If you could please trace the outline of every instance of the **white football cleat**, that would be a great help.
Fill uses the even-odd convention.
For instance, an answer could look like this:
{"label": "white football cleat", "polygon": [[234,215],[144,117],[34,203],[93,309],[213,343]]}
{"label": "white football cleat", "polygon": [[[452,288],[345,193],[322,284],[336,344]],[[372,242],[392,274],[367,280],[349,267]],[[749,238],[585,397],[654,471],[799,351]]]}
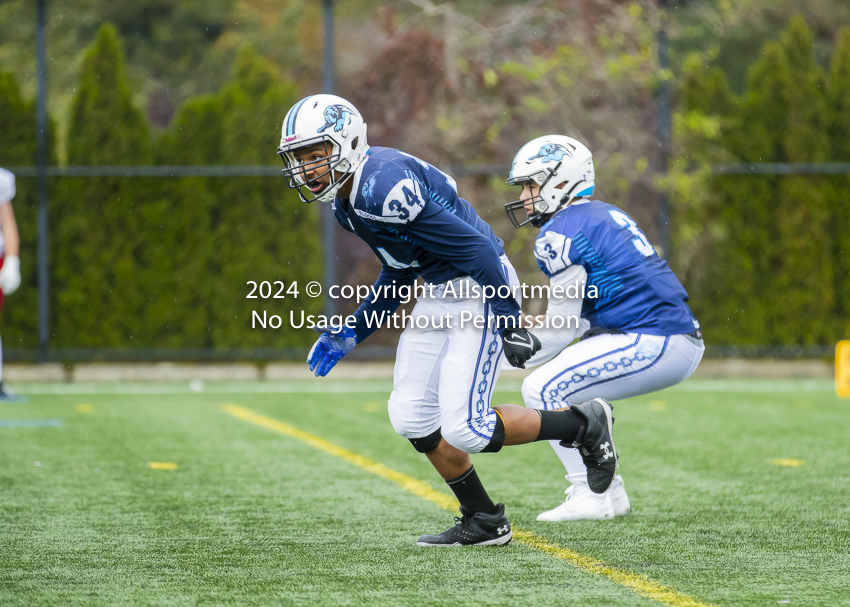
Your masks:
{"label": "white football cleat", "polygon": [[630,511],[630,502],[625,490],[623,479],[621,475],[615,475],[611,486],[606,493],[610,493],[612,505],[614,510],[614,516],[620,516],[628,514]]}
{"label": "white football cleat", "polygon": [[595,520],[610,519],[614,517],[614,511],[609,490],[600,494],[592,492],[586,483],[573,483],[565,490],[566,500],[562,504],[551,510],[542,513],[537,516],[537,521],[552,522],[583,520]]}
{"label": "white football cleat", "polygon": [[601,494],[593,493],[587,484],[579,482],[571,484],[565,491],[566,499],[564,503],[553,509],[542,513],[537,517],[537,521],[550,522],[557,522],[583,520],[604,520],[627,514],[630,510],[630,504],[621,475],[616,475],[610,488]]}

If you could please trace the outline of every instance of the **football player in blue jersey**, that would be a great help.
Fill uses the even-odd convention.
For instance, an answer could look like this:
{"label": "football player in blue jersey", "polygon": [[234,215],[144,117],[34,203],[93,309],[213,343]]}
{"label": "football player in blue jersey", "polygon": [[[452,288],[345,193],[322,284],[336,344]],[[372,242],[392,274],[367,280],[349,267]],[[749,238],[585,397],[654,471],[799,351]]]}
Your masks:
{"label": "football player in blue jersey", "polygon": [[[507,184],[522,187],[520,199],[506,205],[507,214],[516,228],[529,224],[540,229],[533,250],[539,266],[550,280],[550,294],[546,315],[537,321],[545,328],[535,329],[543,348],[525,364],[539,367],[524,380],[521,391],[526,406],[542,410],[555,410],[594,398],[613,400],[646,394],[684,381],[695,371],[705,351],[699,324],[687,304],[688,294],[631,217],[613,205],[591,199],[595,188],[595,173],[591,151],[577,140],[556,134],[533,139],[516,153]],[[621,475],[617,475],[608,490],[601,494],[588,490],[588,472],[579,449],[568,448],[556,441],[549,441],[566,469],[569,485],[565,502],[537,517],[541,521],[607,519],[628,513],[631,507]]]}
{"label": "football player in blue jersey", "polygon": [[[420,159],[391,148],[368,147],[364,120],[354,105],[337,96],[319,94],[302,99],[290,109],[284,120],[279,153],[287,167],[283,171],[304,202],[330,203],[338,223],[367,243],[383,264],[374,288],[379,297],[367,299],[345,323],[316,331],[322,333],[308,355],[309,368],[318,376],[325,376],[341,358],[374,332],[376,315],[396,312],[402,298],[399,287],[410,287],[420,276],[432,289],[418,292],[417,302],[399,342],[388,411],[394,429],[428,458],[458,498],[462,515],[455,526],[440,534],[419,537],[418,545],[498,545],[508,543],[513,535],[502,504],[493,504],[469,459],[469,453],[498,452],[502,446],[545,440],[580,442],[590,474],[590,489],[601,492],[609,488],[617,468],[611,433],[611,408],[604,400],[593,400],[564,411],[536,411],[514,405],[491,408],[489,401],[501,367],[502,352],[510,364],[519,368],[540,348],[537,339],[519,324],[518,277],[503,251],[503,243],[458,193],[453,178]],[[475,289],[492,288],[487,298],[471,296]],[[481,321],[459,326],[464,317]]]}

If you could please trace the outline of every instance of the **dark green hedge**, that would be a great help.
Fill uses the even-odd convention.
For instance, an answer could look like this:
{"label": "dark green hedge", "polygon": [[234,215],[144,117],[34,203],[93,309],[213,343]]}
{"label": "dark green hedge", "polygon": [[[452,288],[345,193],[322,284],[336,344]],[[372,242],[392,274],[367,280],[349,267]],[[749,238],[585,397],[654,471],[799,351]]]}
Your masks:
{"label": "dark green hedge", "polygon": [[[52,348],[165,348],[302,347],[314,341],[312,331],[288,329],[288,319],[279,330],[250,329],[251,309],[288,317],[289,309],[315,311],[323,302],[303,297],[271,300],[247,300],[249,279],[305,283],[322,277],[317,208],[301,203],[279,178],[59,178],[51,180],[50,216],[51,310]],[[178,112],[169,130],[153,140],[141,113],[132,103],[120,40],[112,26],[103,26],[85,57],[67,135],[68,165],[209,164],[259,165],[279,162],[274,152],[279,141],[280,123],[288,107],[298,98],[295,86],[278,78],[266,63],[248,50],[239,55],[230,84],[214,96],[189,100]],[[23,240],[21,257],[26,282],[19,292],[10,297],[4,313],[3,337],[7,347],[32,348],[37,346],[35,179],[21,179],[14,204]],[[0,82],[0,116],[11,116],[10,125],[25,125],[11,138],[1,137],[0,165],[32,165],[33,108],[20,100],[14,83],[6,76]]]}
{"label": "dark green hedge", "polygon": [[747,92],[739,99],[730,93],[723,73],[698,59],[687,65],[676,123],[676,140],[681,156],[674,161],[678,175],[675,264],[685,278],[694,308],[713,344],[792,345],[830,344],[850,335],[848,264],[850,253],[850,177],[842,175],[707,175],[705,167],[714,164],[741,163],[813,163],[850,161],[850,32],[844,31],[836,45],[829,74],[814,62],[811,33],[802,18],[794,19],[780,42],[766,44],[761,59],[750,68]]}

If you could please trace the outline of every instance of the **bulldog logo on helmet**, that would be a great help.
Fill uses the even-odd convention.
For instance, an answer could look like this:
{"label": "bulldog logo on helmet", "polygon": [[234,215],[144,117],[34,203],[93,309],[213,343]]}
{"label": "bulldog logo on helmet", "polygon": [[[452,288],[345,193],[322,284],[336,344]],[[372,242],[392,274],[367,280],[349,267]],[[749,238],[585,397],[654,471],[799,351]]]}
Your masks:
{"label": "bulldog logo on helmet", "polygon": [[351,124],[351,118],[352,110],[342,105],[331,105],[326,107],[323,113],[325,124],[317,130],[317,133],[322,133],[329,127],[333,126],[334,133],[342,130],[346,124]]}
{"label": "bulldog logo on helmet", "polygon": [[536,159],[541,158],[544,164],[554,161],[558,161],[564,158],[564,156],[568,156],[572,158],[571,152],[563,146],[558,144],[547,143],[542,145],[537,154],[529,158],[526,162],[529,164]]}

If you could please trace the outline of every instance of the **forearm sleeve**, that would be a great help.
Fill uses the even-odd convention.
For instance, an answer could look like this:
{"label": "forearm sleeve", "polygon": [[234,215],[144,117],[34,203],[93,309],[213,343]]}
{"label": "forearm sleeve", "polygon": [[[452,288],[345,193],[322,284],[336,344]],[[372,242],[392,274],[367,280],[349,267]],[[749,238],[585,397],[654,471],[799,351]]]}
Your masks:
{"label": "forearm sleeve", "polygon": [[[575,339],[579,333],[579,321],[582,309],[583,299],[580,295],[583,291],[587,278],[586,269],[580,265],[572,265],[550,278],[550,292],[546,314],[547,320],[546,326],[539,328],[530,328],[531,332],[541,341],[542,348],[526,363],[526,367],[531,367],[539,365],[548,361],[557,355]],[[557,316],[563,319],[563,326],[559,328],[554,328],[553,321]],[[568,293],[576,293],[580,296],[572,298],[567,296]],[[561,297],[554,297],[557,292]]]}
{"label": "forearm sleeve", "polygon": [[362,302],[353,315],[355,319],[355,325],[353,329],[357,338],[359,344],[375,331],[387,314],[393,314],[401,304],[402,296],[400,287],[412,284],[416,278],[415,272],[409,268],[401,269],[383,266],[381,271],[374,285],[374,292],[378,294],[377,297],[371,296]]}

